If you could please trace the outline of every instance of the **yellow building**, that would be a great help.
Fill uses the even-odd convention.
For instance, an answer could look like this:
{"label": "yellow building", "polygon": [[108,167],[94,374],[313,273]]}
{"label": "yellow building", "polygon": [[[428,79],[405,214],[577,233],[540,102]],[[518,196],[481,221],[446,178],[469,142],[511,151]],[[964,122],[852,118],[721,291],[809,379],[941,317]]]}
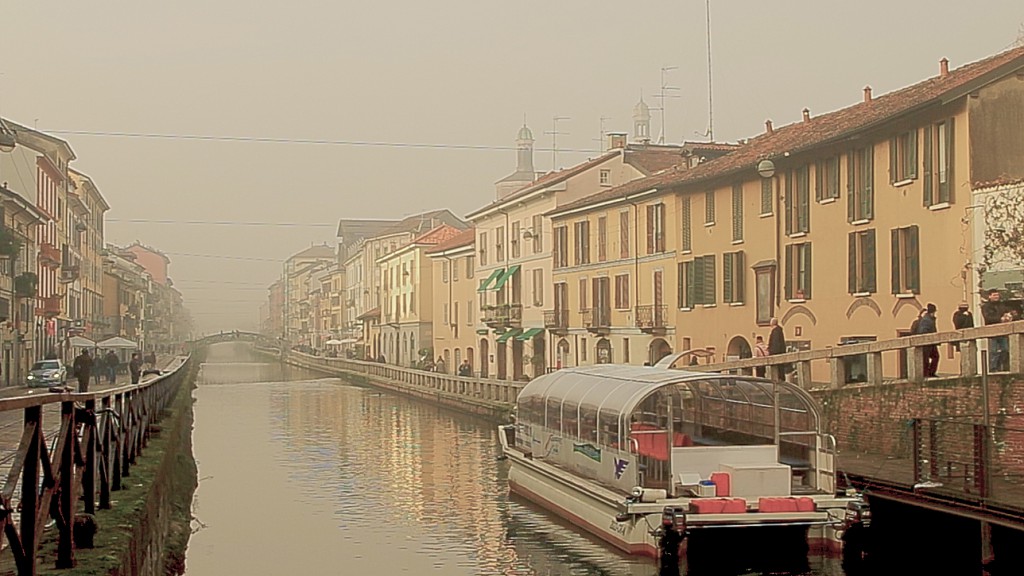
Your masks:
{"label": "yellow building", "polygon": [[433,305],[432,260],[426,255],[426,250],[459,234],[460,229],[449,225],[443,224],[415,238],[407,244],[377,259],[377,267],[381,280],[381,311],[379,333],[383,354],[388,363],[404,366],[414,366],[432,353]]}
{"label": "yellow building", "polygon": [[[995,155],[1004,159],[1003,174],[1024,179],[1024,154],[1006,160],[1005,150],[1024,150],[1024,134],[991,120],[995,111],[1024,104],[1024,85],[1018,77],[1024,66],[1024,47],[954,70],[943,59],[934,78],[879,97],[866,88],[859,104],[816,117],[805,109],[802,121],[776,129],[767,121],[766,131],[728,154],[685,171],[664,173],[566,205],[555,218],[575,226],[574,218],[612,217],[613,206],[639,208],[640,240],[650,245],[650,203],[665,202],[667,251],[675,256],[661,268],[669,294],[662,294],[670,318],[663,330],[672,349],[709,348],[715,361],[750,356],[757,336],[768,339],[770,319],[779,318],[790,351],[902,336],[927,303],[937,304],[939,330],[952,329],[950,317],[960,302],[977,302],[972,277],[971,189],[973,175]],[[578,307],[583,277],[597,273],[571,269],[558,277],[569,292],[568,301]],[[641,281],[648,281],[660,266],[642,256],[635,262]],[[591,363],[600,357],[592,337],[578,354],[580,363]],[[634,311],[634,318],[612,312],[611,334],[642,317]],[[864,362],[852,361],[846,370],[852,380],[865,375]],[[621,261],[603,266],[609,276],[625,274]],[[633,350],[629,362],[652,359],[666,350],[638,358]],[[894,377],[904,363],[886,361]],[[612,342],[614,362],[626,360],[613,349],[623,344]],[[648,298],[651,290],[640,285],[639,294]],[[814,373],[814,379],[826,379],[827,373]]]}
{"label": "yellow building", "polygon": [[426,251],[432,261],[433,305],[433,326],[432,330],[434,355],[443,358],[447,373],[455,374],[464,360],[468,361],[471,368],[471,374],[476,374],[477,358],[475,352],[478,315],[477,291],[478,283],[475,272],[475,229],[466,229],[450,239]]}
{"label": "yellow building", "polygon": [[73,331],[95,341],[104,332],[102,283],[103,276],[104,221],[106,212],[110,207],[91,178],[73,169],[68,169],[72,187],[69,191],[69,200],[77,216],[76,230],[77,234],[71,243],[78,256],[78,269],[66,269],[62,275],[67,279],[73,279],[74,293],[78,294],[79,300],[76,304],[77,315],[72,315]]}

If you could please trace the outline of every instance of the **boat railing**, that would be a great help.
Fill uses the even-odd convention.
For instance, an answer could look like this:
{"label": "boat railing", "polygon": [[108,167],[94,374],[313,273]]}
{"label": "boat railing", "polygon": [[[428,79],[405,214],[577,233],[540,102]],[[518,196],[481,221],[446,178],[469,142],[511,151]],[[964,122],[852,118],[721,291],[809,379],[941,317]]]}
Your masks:
{"label": "boat railing", "polygon": [[360,374],[434,392],[475,400],[511,405],[515,403],[519,393],[526,383],[518,381],[469,377],[397,366],[389,364],[343,358],[334,358],[307,354],[292,350],[287,352],[288,359],[301,366],[316,369],[323,369],[331,373],[343,372]]}

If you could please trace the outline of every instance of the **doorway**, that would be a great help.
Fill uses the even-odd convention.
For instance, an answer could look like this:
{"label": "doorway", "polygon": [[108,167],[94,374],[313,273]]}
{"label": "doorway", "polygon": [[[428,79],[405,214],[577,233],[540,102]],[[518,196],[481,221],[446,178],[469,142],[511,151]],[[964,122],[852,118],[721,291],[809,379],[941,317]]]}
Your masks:
{"label": "doorway", "polygon": [[480,364],[479,372],[481,378],[489,378],[489,340],[483,337],[480,341],[480,359],[479,366]]}
{"label": "doorway", "polygon": [[560,369],[569,365],[570,353],[570,347],[568,341],[562,337],[559,341],[556,347],[556,368]]}
{"label": "doorway", "polygon": [[497,378],[501,380],[507,379],[506,351],[507,349],[506,343],[502,342],[498,342],[496,348],[496,368]]}
{"label": "doorway", "polygon": [[672,348],[663,338],[655,338],[649,346],[649,356],[648,361],[650,366],[654,366],[658,361],[672,353]]}

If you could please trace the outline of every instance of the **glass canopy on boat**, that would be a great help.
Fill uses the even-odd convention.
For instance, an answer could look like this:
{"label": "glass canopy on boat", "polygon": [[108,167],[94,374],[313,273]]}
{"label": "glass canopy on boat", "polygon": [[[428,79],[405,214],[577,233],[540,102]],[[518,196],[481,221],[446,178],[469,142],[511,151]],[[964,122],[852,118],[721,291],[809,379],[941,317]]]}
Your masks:
{"label": "glass canopy on boat", "polygon": [[522,424],[539,425],[567,437],[574,437],[608,446],[620,446],[622,441],[619,431],[636,432],[639,425],[656,425],[664,429],[668,418],[689,435],[720,443],[770,443],[780,441],[776,434],[776,393],[778,397],[778,434],[783,436],[818,433],[820,420],[815,401],[803,390],[788,382],[776,382],[744,376],[621,365],[600,365],[563,369],[534,379],[518,394],[517,419]]}

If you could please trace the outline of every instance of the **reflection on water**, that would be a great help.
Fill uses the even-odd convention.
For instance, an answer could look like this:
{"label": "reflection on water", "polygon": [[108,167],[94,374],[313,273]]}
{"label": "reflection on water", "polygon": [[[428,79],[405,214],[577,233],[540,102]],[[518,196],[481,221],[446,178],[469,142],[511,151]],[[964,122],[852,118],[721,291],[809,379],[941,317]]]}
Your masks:
{"label": "reflection on water", "polygon": [[[658,572],[651,560],[626,557],[579,533],[528,503],[507,495],[507,463],[500,461],[494,425],[425,404],[273,364],[260,363],[243,344],[229,343],[212,347],[196,390],[194,444],[200,478],[194,509],[197,520],[187,555],[188,576],[235,574],[353,574],[654,575]],[[842,573],[835,561],[811,558],[809,574],[834,576]]]}

